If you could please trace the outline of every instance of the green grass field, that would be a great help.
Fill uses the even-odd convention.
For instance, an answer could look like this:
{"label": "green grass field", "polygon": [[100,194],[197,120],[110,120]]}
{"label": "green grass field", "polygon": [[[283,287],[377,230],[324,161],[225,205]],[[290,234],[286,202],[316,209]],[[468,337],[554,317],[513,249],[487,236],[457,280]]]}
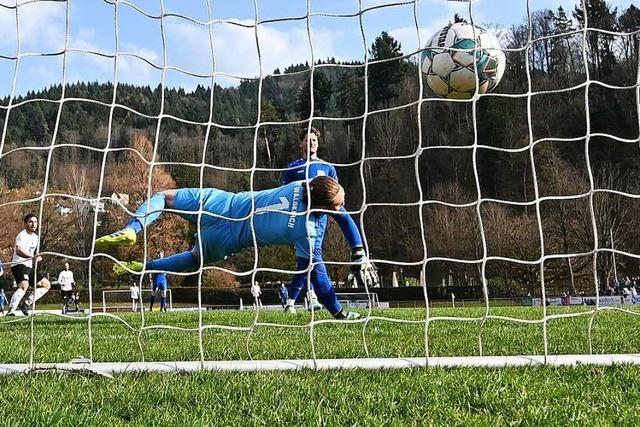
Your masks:
{"label": "green grass field", "polygon": [[[496,425],[526,424],[565,425],[570,423],[606,425],[639,423],[640,367],[620,366],[607,368],[583,366],[571,368],[536,367],[495,369],[435,368],[394,371],[362,371],[243,373],[202,372],[195,374],[122,374],[110,379],[83,374],[34,373],[0,378],[0,418],[8,425],[275,425],[283,424],[346,425],[449,425],[453,424]],[[94,362],[186,360],[200,360],[198,331],[199,313],[146,313],[145,326],[171,325],[185,330],[141,329],[141,314],[120,315],[123,321],[102,316],[91,319]],[[412,357],[425,355],[424,309],[391,309],[372,313],[379,316],[416,321],[408,324],[374,319],[365,324],[316,324],[313,329],[313,340],[317,358],[390,357]],[[203,349],[206,360],[311,358],[312,354],[307,311],[292,318],[279,311],[261,311],[256,321],[290,326],[255,326],[251,332],[209,328],[202,332]],[[88,319],[70,320],[50,315],[9,322],[4,318],[0,327],[0,360],[4,363],[29,363],[33,325],[35,362],[66,362],[79,356],[90,357]],[[481,330],[484,355],[542,354],[543,350],[542,326],[495,320],[485,321],[432,321],[428,335],[431,356],[479,355],[478,334]],[[640,317],[623,312],[599,312],[593,321],[591,340],[594,353],[637,353],[640,343],[638,328]],[[587,333],[590,315],[548,321],[548,344],[550,354],[589,353],[589,341]],[[211,311],[202,313],[202,323],[249,328],[257,318],[254,311]],[[541,318],[542,308],[498,307],[490,309],[492,315],[529,319]],[[475,317],[484,315],[483,308],[447,309],[432,309],[431,316]],[[550,314],[573,314],[585,309],[550,308]],[[328,319],[324,312],[317,317]]]}

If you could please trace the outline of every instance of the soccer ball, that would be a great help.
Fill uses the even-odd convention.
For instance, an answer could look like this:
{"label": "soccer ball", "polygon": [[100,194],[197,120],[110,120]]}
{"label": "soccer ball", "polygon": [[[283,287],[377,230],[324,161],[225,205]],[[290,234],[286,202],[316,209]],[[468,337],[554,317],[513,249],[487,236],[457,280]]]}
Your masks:
{"label": "soccer ball", "polygon": [[[474,64],[477,71],[478,83],[478,93],[482,94],[493,90],[499,83],[503,75],[506,63],[505,56],[497,39],[480,26],[475,26],[475,39],[473,25],[463,22],[448,25],[433,35],[426,44],[421,57],[421,67],[428,85],[434,93],[442,97],[457,99],[468,99],[472,97],[476,88],[476,76],[474,70]],[[475,56],[475,65],[473,54],[476,47]]]}

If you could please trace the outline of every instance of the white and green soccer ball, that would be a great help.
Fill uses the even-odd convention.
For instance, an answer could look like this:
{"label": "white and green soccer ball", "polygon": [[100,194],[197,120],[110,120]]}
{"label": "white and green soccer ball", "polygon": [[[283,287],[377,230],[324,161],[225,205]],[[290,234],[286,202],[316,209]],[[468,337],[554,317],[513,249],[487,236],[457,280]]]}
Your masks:
{"label": "white and green soccer ball", "polygon": [[503,76],[506,64],[505,56],[498,40],[483,28],[463,22],[458,22],[446,26],[432,36],[426,44],[421,57],[421,68],[426,77],[427,84],[436,95],[443,97],[457,99],[467,99],[472,97],[476,89],[476,77],[474,67],[477,71],[478,85],[478,93],[482,94],[493,90],[498,84]]}

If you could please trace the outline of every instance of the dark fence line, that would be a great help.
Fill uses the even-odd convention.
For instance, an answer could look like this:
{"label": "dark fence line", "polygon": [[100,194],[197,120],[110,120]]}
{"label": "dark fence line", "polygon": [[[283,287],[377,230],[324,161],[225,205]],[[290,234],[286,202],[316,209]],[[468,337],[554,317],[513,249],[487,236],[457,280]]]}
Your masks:
{"label": "dark fence line", "polygon": [[[425,300],[423,288],[419,287],[384,287],[369,290],[378,294],[379,301],[389,302],[391,307],[402,306],[425,306]],[[241,298],[244,304],[251,304],[253,300],[249,287],[241,287],[237,288],[202,288],[201,293],[202,305],[223,305],[238,306]],[[456,304],[463,304],[463,301],[474,302],[472,301],[482,302],[484,299],[481,287],[464,286],[466,287],[427,288],[428,297],[431,303],[446,304],[451,302],[451,293],[455,295]],[[198,305],[198,287],[176,287],[171,289],[174,304]],[[279,304],[280,302],[277,288],[263,288],[261,299],[264,304]],[[38,302],[42,304],[54,304],[60,302],[60,293],[58,289],[53,289]],[[93,300],[95,305],[102,305],[102,290],[112,290],[127,291],[126,287],[118,288],[101,288],[93,291]],[[490,295],[490,301],[507,300],[518,301],[527,296],[526,295]],[[130,300],[128,292],[108,295],[108,302],[121,302]],[[365,293],[364,288],[336,288],[336,293]],[[89,300],[89,291],[81,288],[78,292],[81,304],[86,305]],[[558,290],[558,295],[548,289],[548,296],[562,296],[562,291]],[[145,292],[143,300],[148,300],[149,294]],[[9,299],[13,289],[8,289],[7,294]],[[304,298],[304,291],[299,299]]]}

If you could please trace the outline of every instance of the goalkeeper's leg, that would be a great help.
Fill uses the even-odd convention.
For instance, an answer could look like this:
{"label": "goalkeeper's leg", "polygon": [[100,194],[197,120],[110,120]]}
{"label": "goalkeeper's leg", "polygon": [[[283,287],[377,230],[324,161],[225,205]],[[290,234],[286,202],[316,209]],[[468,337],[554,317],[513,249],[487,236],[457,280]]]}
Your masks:
{"label": "goalkeeper's leg", "polygon": [[113,270],[116,275],[120,276],[128,274],[132,271],[135,272],[142,272],[143,269],[150,270],[157,270],[169,272],[178,272],[195,271],[200,265],[200,258],[196,248],[186,251],[163,258],[156,259],[149,262],[145,266],[142,262],[132,261],[114,265]]}
{"label": "goalkeeper's leg", "polygon": [[[293,301],[292,305],[298,298],[302,290],[307,284],[307,272],[302,272],[295,275],[291,283],[287,288],[288,292],[288,300],[289,302]],[[297,263],[296,270],[304,270],[308,267],[309,259],[299,257],[295,259]],[[314,257],[319,264],[315,264],[314,268],[320,268],[324,271],[324,275],[328,276],[326,270],[325,266],[321,258],[314,256]]]}
{"label": "goalkeeper's leg", "polygon": [[[347,312],[343,311],[342,307],[338,300],[333,287],[329,279],[324,263],[315,264],[311,272],[310,279],[314,290],[321,304],[337,319],[341,319],[354,320],[361,316],[355,312]],[[298,258],[297,270],[305,270],[308,266],[309,260],[304,258]],[[298,282],[303,279],[303,286],[306,282],[307,276],[305,272],[295,276],[293,282]]]}
{"label": "goalkeeper's leg", "polygon": [[[123,229],[109,235],[103,236],[96,240],[96,248],[100,250],[112,246],[132,245],[136,243],[136,234],[140,232],[154,222],[158,220],[165,209],[176,209],[182,211],[190,211],[197,212],[200,208],[200,203],[201,197],[199,189],[180,189],[178,190],[168,190],[155,193],[137,209],[134,215]],[[194,218],[187,214],[180,215],[193,222]]]}
{"label": "goalkeeper's leg", "polygon": [[103,236],[99,238],[95,241],[96,249],[101,250],[113,246],[132,245],[136,243],[136,234],[140,232],[147,226],[156,221],[160,216],[165,208],[172,208],[175,190],[171,190],[166,192],[160,192],[153,194],[151,198],[138,207],[134,215],[124,229],[115,232],[109,235]]}

